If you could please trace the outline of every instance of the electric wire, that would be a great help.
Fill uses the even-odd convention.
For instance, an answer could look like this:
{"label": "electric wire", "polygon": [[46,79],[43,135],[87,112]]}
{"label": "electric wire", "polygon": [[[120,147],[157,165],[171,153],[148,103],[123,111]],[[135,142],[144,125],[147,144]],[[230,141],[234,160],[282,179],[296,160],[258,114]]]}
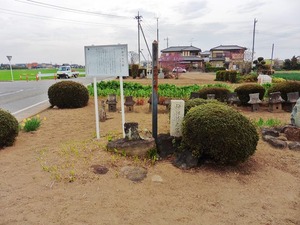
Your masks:
{"label": "electric wire", "polygon": [[97,23],[99,22],[88,22],[76,20],[69,19],[57,18],[46,16],[35,14],[23,12],[6,9],[0,8],[0,11],[3,11],[3,13],[7,14],[20,16],[32,18],[36,19],[40,19],[53,20],[61,21],[69,23],[74,23],[87,25],[106,26],[111,26],[115,27],[116,26],[124,28],[128,28],[128,26],[123,26],[119,24]]}
{"label": "electric wire", "polygon": [[94,12],[83,10],[76,9],[67,7],[64,7],[56,5],[44,3],[39,1],[27,0],[14,0],[21,3],[23,3],[33,5],[41,7],[54,9],[62,11],[72,12],[75,13],[88,14],[96,16],[103,16],[120,18],[127,19],[131,19],[130,17],[117,15],[102,13],[98,12]]}

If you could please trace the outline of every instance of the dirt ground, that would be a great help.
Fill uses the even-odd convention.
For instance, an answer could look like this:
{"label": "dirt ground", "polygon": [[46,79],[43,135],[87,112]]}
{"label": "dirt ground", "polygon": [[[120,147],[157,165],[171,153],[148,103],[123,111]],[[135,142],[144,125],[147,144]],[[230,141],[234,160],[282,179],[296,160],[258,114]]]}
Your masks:
{"label": "dirt ground", "polygon": [[[127,157],[110,153],[105,150],[106,141],[122,136],[120,112],[108,113],[108,120],[100,123],[100,140],[96,140],[94,103],[92,97],[87,107],[76,109],[49,109],[38,114],[45,119],[38,131],[29,133],[21,132],[13,146],[0,150],[0,225],[56,225],[133,224],[193,224],[214,225],[220,224],[287,225],[300,225],[300,152],[274,149],[260,139],[255,155],[246,162],[236,167],[219,167],[212,165],[204,165],[196,169],[184,171],[173,166],[170,160],[159,161],[154,164],[149,160]],[[152,128],[149,107],[147,103],[142,106],[135,106],[134,111],[126,113],[126,122],[138,122],[142,137],[148,135]],[[213,83],[214,76],[188,72],[177,80],[159,80],[160,83],[191,84]],[[249,108],[238,109],[248,117],[254,119],[261,118],[265,119],[274,118],[280,119],[283,123],[290,123],[290,113],[285,112],[271,113],[262,107],[258,112],[251,112]],[[123,177],[119,170],[124,165],[141,166],[148,169],[147,177],[141,182],[133,182]],[[159,105],[158,124],[158,133],[169,133],[169,117],[164,107]],[[109,170],[106,174],[100,175],[93,172],[93,165],[105,165]],[[150,80],[136,80],[142,83],[150,83]],[[120,108],[120,100],[117,107]]]}

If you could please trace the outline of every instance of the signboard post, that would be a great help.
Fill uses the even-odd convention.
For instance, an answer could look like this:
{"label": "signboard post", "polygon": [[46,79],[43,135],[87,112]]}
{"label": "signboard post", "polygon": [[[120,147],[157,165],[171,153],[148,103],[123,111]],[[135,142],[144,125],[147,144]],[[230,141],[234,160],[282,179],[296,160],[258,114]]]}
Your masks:
{"label": "signboard post", "polygon": [[110,45],[88,46],[84,46],[85,54],[85,66],[86,76],[90,76],[94,78],[94,93],[96,121],[96,125],[97,139],[101,138],[100,137],[99,124],[99,115],[98,108],[97,91],[96,78],[98,77],[103,79],[110,76],[114,77],[119,76],[120,80],[121,107],[122,117],[122,125],[123,137],[125,137],[124,125],[125,123],[124,105],[123,86],[123,76],[129,76],[128,71],[128,49],[126,44],[124,45],[119,44],[117,45]]}
{"label": "signboard post", "polygon": [[9,61],[10,65],[11,77],[12,81],[14,81],[12,69],[11,62],[12,56],[7,56],[7,58]]}

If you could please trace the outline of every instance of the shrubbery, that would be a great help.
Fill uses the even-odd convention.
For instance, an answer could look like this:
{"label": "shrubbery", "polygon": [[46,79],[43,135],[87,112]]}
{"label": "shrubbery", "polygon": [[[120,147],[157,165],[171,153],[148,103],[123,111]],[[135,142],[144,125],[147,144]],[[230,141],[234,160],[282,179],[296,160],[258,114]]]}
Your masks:
{"label": "shrubbery", "polygon": [[17,137],[19,131],[19,127],[17,119],[12,115],[8,112],[1,109],[0,110],[0,149],[4,147],[13,145],[14,142],[16,137]]}
{"label": "shrubbery", "polygon": [[220,102],[215,99],[209,99],[209,100],[201,98],[195,98],[193,99],[187,100],[185,103],[185,114],[192,108],[196,106],[197,106],[209,103],[215,103],[224,104]]}
{"label": "shrubbery", "polygon": [[236,92],[238,97],[240,100],[242,105],[247,105],[249,100],[250,100],[249,94],[255,93],[259,93],[259,98],[262,100],[264,98],[265,90],[261,85],[257,84],[245,84],[247,85],[242,85],[238,87],[233,91]]}
{"label": "shrubbery", "polygon": [[49,87],[48,92],[49,101],[52,107],[56,106],[59,108],[80,108],[86,106],[88,103],[89,98],[89,94],[87,88],[83,85],[79,83],[72,81],[62,81],[57,83],[56,83]]}
{"label": "shrubbery", "polygon": [[230,93],[230,92],[227,88],[217,87],[207,87],[199,90],[199,97],[205,99],[207,99],[207,94],[215,94],[215,99],[216,99],[222,102],[225,100],[226,100],[228,93]]}
{"label": "shrubbery", "polygon": [[237,164],[245,161],[255,152],[259,137],[255,127],[246,117],[230,107],[223,104],[209,103],[194,107],[190,110],[188,112],[184,118],[182,129],[183,133],[182,138],[182,148],[192,151],[193,155],[200,158],[208,158],[219,164]]}
{"label": "shrubbery", "polygon": [[228,81],[232,83],[237,83],[237,75],[238,75],[237,71],[234,70],[230,71],[224,70],[220,70],[216,72],[216,81]]}
{"label": "shrubbery", "polygon": [[292,92],[299,92],[300,94],[300,82],[294,81],[289,81],[285,82],[277,83],[271,86],[268,90],[268,94],[274,92],[281,92],[281,96],[286,102],[287,98],[287,93]]}

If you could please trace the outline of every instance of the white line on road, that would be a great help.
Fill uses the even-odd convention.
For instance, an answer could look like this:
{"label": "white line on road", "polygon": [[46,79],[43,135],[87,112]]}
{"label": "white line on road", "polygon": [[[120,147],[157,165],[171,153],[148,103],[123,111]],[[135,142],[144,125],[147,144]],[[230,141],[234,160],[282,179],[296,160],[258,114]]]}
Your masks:
{"label": "white line on road", "polygon": [[22,109],[18,111],[12,113],[12,115],[14,115],[22,112],[29,109],[41,104],[42,104],[48,101],[49,100],[44,100],[44,101],[37,103],[28,107]]}
{"label": "white line on road", "polygon": [[3,96],[15,94],[21,92],[25,90],[22,89],[14,92],[7,93],[1,94],[0,93],[0,97]]}

